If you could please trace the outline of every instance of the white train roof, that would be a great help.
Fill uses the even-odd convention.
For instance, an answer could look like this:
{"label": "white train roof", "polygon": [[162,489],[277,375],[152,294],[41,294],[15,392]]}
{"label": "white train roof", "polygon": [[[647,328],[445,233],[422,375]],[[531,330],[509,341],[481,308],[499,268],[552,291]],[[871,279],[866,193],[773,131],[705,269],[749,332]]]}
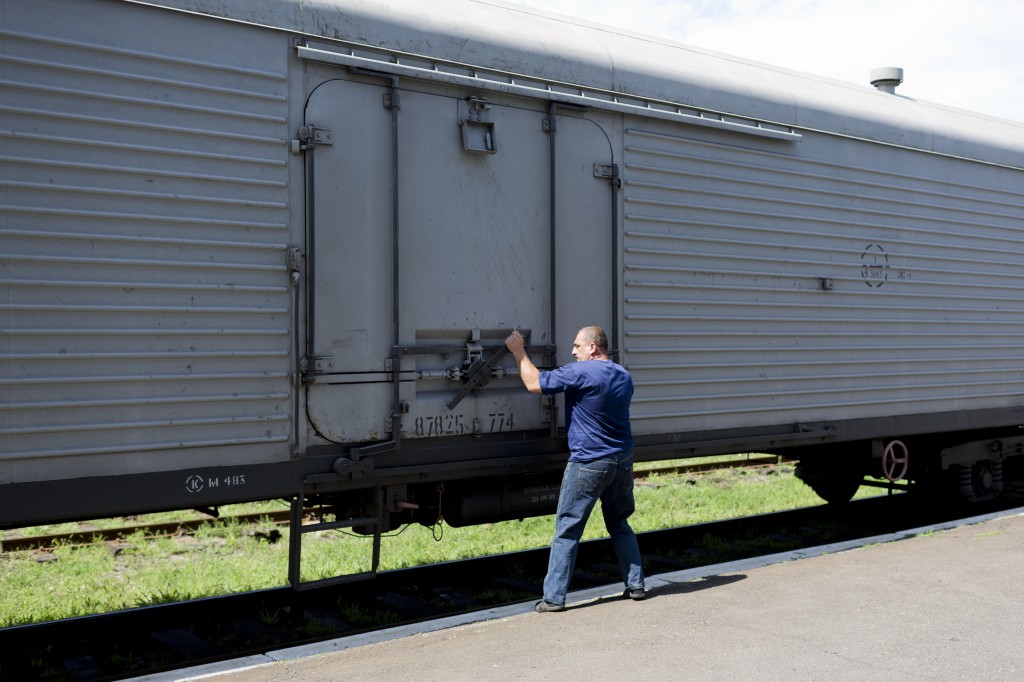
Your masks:
{"label": "white train roof", "polygon": [[1024,125],[877,90],[869,85],[856,85],[807,74],[495,0],[246,0],[148,0],[145,4],[175,8],[281,29],[317,38],[369,46],[567,84],[731,114],[803,130],[818,130],[1020,168],[1024,166]]}

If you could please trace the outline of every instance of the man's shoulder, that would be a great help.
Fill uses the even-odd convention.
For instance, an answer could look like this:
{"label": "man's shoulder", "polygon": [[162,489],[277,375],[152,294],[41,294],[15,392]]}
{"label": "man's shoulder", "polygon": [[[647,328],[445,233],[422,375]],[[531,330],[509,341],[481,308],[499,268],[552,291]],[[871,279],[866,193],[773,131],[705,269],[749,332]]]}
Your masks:
{"label": "man's shoulder", "polygon": [[610,359],[599,363],[603,365],[602,370],[605,371],[629,375],[629,371],[623,366]]}
{"label": "man's shoulder", "polygon": [[614,382],[632,381],[632,377],[626,368],[610,360],[603,361],[597,360],[591,360],[575,364],[582,366],[580,368],[581,373],[597,383]]}
{"label": "man's shoulder", "polygon": [[572,362],[544,373],[558,375],[565,377],[581,376],[598,377],[603,377],[613,374],[623,375],[629,378],[630,374],[626,368],[610,360],[599,360],[593,359],[580,362]]}

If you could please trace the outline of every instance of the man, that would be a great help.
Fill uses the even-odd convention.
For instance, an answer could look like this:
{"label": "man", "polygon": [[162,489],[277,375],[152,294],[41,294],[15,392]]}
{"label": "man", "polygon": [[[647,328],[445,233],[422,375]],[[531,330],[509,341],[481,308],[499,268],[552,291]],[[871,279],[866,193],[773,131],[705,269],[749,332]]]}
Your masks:
{"label": "man", "polygon": [[645,598],[644,579],[636,536],[626,520],[634,512],[632,438],[628,411],[634,388],[631,377],[625,368],[609,360],[607,336],[600,327],[585,327],[579,331],[574,341],[572,353],[576,362],[551,371],[539,371],[526,354],[523,336],[516,330],[506,339],[506,345],[515,357],[523,383],[532,394],[565,393],[566,421],[570,457],[563,476],[557,508],[556,526],[542,600],[535,605],[538,612],[563,611],[580,539],[597,499],[601,500],[605,525],[618,558],[626,589],[623,595],[635,600]]}

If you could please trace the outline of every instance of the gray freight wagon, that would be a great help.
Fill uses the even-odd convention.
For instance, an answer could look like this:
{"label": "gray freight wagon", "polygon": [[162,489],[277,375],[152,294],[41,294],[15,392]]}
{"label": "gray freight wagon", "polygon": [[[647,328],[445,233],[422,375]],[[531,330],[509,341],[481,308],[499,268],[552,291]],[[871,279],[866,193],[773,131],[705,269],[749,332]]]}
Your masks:
{"label": "gray freight wagon", "polygon": [[[893,90],[899,72],[881,71],[878,88],[840,83],[493,1],[219,0],[2,0],[0,94],[0,527],[283,497],[292,500],[296,529],[306,502],[330,504],[336,524],[375,534],[409,520],[468,524],[551,512],[565,450],[561,402],[525,392],[502,342],[514,325],[525,331],[535,363],[546,368],[570,361],[571,339],[582,325],[601,324],[637,384],[632,414],[638,460],[755,451],[798,457],[800,475],[828,500],[847,500],[867,473],[978,499],[999,493],[1004,461],[1022,451],[1024,324],[1024,126],[910,99]],[[298,584],[300,543],[295,532],[291,579]]]}

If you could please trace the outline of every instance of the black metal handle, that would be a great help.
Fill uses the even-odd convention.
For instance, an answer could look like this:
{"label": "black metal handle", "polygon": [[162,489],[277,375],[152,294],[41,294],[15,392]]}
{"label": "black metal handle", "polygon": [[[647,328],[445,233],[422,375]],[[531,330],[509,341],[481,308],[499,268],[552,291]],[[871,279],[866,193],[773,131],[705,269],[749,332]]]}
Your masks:
{"label": "black metal handle", "polygon": [[470,366],[466,383],[456,394],[452,399],[445,403],[450,411],[461,402],[471,390],[485,385],[490,381],[492,368],[510,351],[506,345],[502,345],[493,355],[485,361],[477,361]]}

